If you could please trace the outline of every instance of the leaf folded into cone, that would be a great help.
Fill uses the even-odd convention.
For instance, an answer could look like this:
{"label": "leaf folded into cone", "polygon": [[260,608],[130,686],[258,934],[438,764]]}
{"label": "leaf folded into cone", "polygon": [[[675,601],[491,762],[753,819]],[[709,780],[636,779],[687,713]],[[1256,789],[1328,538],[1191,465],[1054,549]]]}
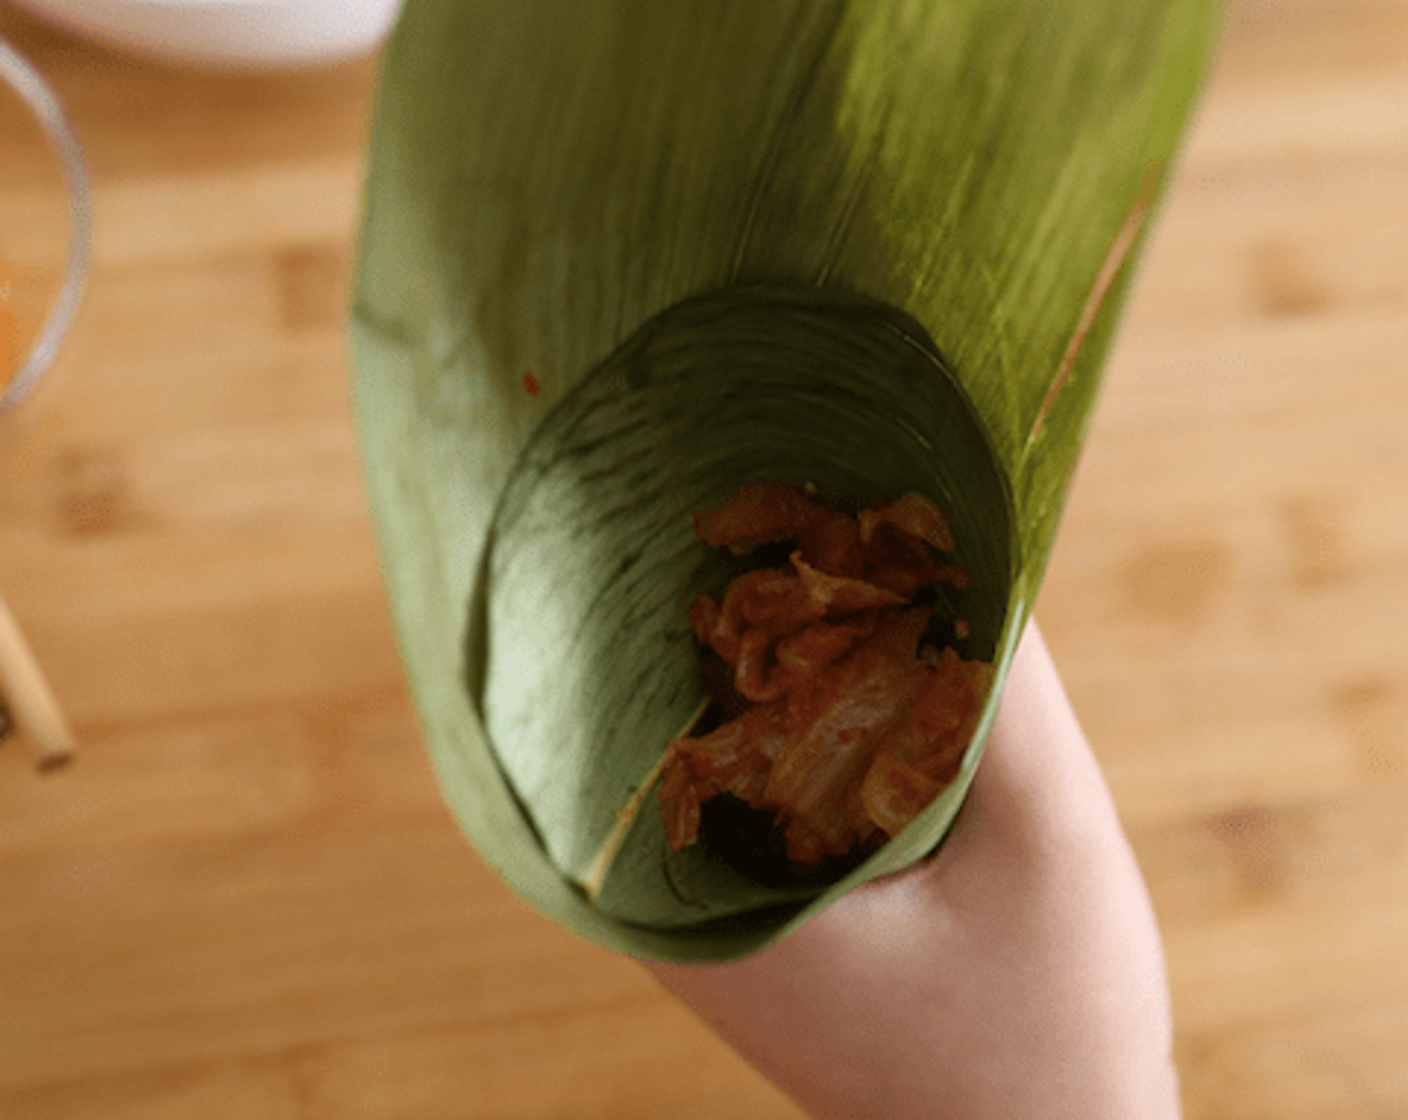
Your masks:
{"label": "leaf folded into cone", "polygon": [[[1203,0],[781,0],[712,4],[409,0],[385,53],[371,140],[350,330],[365,471],[408,674],[447,799],[482,856],[541,912],[607,947],[667,959],[721,959],[754,950],[865,879],[912,864],[941,841],[973,777],[1011,653],[1040,581],[1135,256],[1212,54],[1221,4]],[[914,490],[950,511],[961,564],[974,578],[961,609],[997,667],[997,682],[954,783],[875,856],[822,877],[751,875],[706,845],[671,853],[647,795],[668,743],[689,724],[704,697],[687,614],[695,595],[724,586],[728,566],[693,536],[689,514],[755,477],[805,484],[861,508]]]}

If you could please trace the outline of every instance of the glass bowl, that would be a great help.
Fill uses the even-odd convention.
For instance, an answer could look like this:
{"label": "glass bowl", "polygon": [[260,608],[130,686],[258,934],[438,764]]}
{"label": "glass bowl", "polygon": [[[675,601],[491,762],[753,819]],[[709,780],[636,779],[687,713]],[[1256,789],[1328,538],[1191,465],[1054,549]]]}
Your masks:
{"label": "glass bowl", "polygon": [[77,138],[57,96],[38,70],[5,40],[0,37],[0,165],[6,170],[0,189],[0,436],[52,371],[79,306],[89,267],[92,227],[91,193],[87,169]]}

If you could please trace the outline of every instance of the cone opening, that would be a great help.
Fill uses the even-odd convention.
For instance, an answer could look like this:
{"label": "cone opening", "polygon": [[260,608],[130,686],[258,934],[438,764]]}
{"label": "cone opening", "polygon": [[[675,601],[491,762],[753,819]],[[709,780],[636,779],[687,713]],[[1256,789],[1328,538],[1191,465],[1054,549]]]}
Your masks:
{"label": "cone opening", "polygon": [[983,428],[930,337],[909,317],[871,300],[829,289],[752,287],[727,289],[681,303],[650,320],[568,393],[539,424],[519,455],[499,499],[474,589],[466,646],[471,692],[500,768],[554,864],[574,883],[592,882],[593,905],[625,922],[652,927],[703,925],[757,909],[805,901],[854,868],[851,860],[799,877],[719,840],[732,828],[727,815],[713,814],[713,841],[670,854],[653,797],[637,799],[640,811],[624,830],[620,813],[705,697],[686,612],[697,593],[718,593],[738,568],[693,537],[689,514],[754,478],[813,485],[829,499],[862,507],[918,489],[946,510],[959,543],[956,559],[976,580],[960,607],[972,627],[974,654],[991,660],[1003,644],[1016,561],[1010,495]]}

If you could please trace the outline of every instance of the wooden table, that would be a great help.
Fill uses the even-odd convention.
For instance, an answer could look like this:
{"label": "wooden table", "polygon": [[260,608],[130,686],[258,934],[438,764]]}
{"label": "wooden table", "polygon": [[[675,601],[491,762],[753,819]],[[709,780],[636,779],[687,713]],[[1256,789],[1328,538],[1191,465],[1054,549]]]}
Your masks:
{"label": "wooden table", "polygon": [[[263,77],[171,70],[87,46],[0,8],[0,28],[54,80],[74,115],[94,169],[98,228],[90,296],[65,383],[0,473],[0,580],[81,741],[76,764],[41,776],[15,744],[0,749],[0,1116],[22,1118],[780,1118],[799,1114],[632,965],[576,940],[519,905],[466,847],[438,797],[393,646],[356,465],[342,319],[372,62]],[[1224,54],[1120,342],[1038,612],[1108,775],[1148,878],[1167,938],[1188,1117],[1302,1120],[1408,1116],[1408,253],[1408,6],[1398,0],[1247,0],[1234,9]],[[0,231],[24,209],[23,193],[0,167]]]}

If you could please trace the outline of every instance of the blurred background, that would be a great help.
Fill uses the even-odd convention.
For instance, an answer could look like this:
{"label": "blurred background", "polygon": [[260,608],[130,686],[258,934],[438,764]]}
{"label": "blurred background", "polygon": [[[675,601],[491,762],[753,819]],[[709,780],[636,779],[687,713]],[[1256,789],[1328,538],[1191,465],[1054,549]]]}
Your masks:
{"label": "blurred background", "polygon": [[[95,235],[88,295],[54,390],[0,453],[0,585],[75,733],[76,761],[41,773],[16,738],[0,741],[0,1116],[19,1120],[553,1118],[795,1118],[801,1115],[629,962],[580,942],[517,903],[467,848],[440,799],[397,661],[358,473],[342,323],[375,54],[268,72],[195,69],[79,39],[0,3],[0,32],[49,78],[69,109],[93,172]],[[1148,879],[1167,943],[1189,1120],[1408,1117],[1408,328],[1408,5],[1399,0],[1241,0],[1122,332],[1037,612],[1111,785]],[[32,258],[43,169],[0,134],[0,248],[40,277],[64,265]]]}

